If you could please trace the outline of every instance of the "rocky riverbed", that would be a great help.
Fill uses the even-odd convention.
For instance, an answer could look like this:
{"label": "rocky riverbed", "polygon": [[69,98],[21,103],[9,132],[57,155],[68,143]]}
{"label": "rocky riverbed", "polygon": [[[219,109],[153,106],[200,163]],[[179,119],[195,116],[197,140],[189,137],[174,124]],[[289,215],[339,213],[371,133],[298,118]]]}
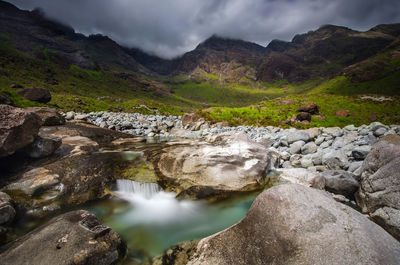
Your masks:
{"label": "rocky riverbed", "polygon": [[[165,116],[100,112],[87,114],[70,112],[61,115],[54,110],[46,108],[21,109],[0,105],[2,115],[0,119],[0,165],[2,174],[0,180],[0,239],[10,243],[0,255],[0,259],[12,265],[17,256],[20,264],[29,261],[29,256],[38,240],[58,238],[41,250],[43,259],[49,262],[61,259],[78,264],[98,264],[96,257],[103,255],[104,264],[113,264],[125,257],[126,247],[116,233],[85,212],[72,212],[62,215],[67,209],[78,208],[85,203],[116,196],[110,189],[118,179],[157,183],[163,190],[175,193],[177,199],[206,200],[218,200],[242,193],[266,190],[257,198],[246,217],[236,225],[210,237],[174,247],[163,256],[150,262],[156,264],[197,264],[267,264],[303,263],[310,260],[317,264],[327,264],[338,260],[353,264],[398,264],[400,257],[400,217],[400,180],[398,176],[400,161],[400,125],[384,125],[378,122],[358,127],[351,125],[341,128],[315,128],[304,130],[246,126],[230,127],[225,124],[211,124],[194,114],[179,116]],[[11,236],[16,222],[27,217],[36,218],[56,217],[18,240]],[[314,253],[343,253],[339,251],[328,251],[333,245],[335,249],[345,248],[344,254],[332,254],[324,258]],[[75,247],[76,242],[87,242],[88,247]],[[75,225],[84,230],[78,236],[75,232]],[[49,251],[53,246],[57,251]]]}

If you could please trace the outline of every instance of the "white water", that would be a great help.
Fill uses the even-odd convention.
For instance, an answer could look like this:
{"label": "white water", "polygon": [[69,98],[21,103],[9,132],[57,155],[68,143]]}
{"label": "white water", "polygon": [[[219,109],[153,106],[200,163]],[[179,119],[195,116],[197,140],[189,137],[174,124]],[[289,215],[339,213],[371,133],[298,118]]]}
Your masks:
{"label": "white water", "polygon": [[155,224],[164,225],[170,223],[182,223],[197,219],[202,213],[203,209],[203,205],[199,202],[184,200],[180,201],[175,198],[175,194],[163,191],[156,183],[141,183],[136,181],[117,179],[117,189],[116,193],[123,199],[131,203],[135,211],[126,212],[123,217],[125,220],[135,224]]}

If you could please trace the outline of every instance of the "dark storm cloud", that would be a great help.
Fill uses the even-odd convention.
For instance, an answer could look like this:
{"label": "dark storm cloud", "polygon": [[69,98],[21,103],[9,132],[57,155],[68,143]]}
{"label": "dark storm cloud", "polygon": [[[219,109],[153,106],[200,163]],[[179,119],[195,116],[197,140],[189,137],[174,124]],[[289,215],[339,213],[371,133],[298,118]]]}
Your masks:
{"label": "dark storm cloud", "polygon": [[80,32],[85,34],[100,33],[108,36],[125,46],[134,46],[163,57],[171,57],[179,55],[194,48],[199,43],[213,34],[256,42],[264,46],[273,39],[289,40],[297,33],[302,33],[325,24],[333,24],[346,26],[364,31],[377,24],[400,22],[400,0],[394,0],[223,0],[9,0],[19,7],[25,9],[42,8],[48,16],[70,25]]}

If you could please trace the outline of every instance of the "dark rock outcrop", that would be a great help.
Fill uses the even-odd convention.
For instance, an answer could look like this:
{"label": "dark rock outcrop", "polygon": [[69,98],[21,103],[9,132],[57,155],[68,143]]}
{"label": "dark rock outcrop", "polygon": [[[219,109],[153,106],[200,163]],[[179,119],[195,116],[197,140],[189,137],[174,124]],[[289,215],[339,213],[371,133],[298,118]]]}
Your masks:
{"label": "dark rock outcrop", "polygon": [[369,214],[375,222],[379,224],[395,237],[400,240],[400,179],[399,175],[400,169],[400,136],[395,135],[391,135],[383,138],[377,143],[373,147],[371,151],[366,158],[361,169],[361,178],[360,189],[356,195],[357,202],[361,207],[363,212]]}
{"label": "dark rock outcrop", "polygon": [[37,135],[41,124],[41,120],[36,114],[17,108],[7,105],[0,105],[0,158],[6,156],[13,154],[16,151],[28,145],[33,142]]}
{"label": "dark rock outcrop", "polygon": [[4,93],[0,92],[0,104],[11,105],[12,105],[13,102],[12,101],[9,97],[9,96]]}
{"label": "dark rock outcrop", "polygon": [[125,257],[127,251],[126,246],[117,233],[110,228],[102,225],[95,216],[86,211],[80,210],[64,214],[54,218],[45,224],[12,243],[11,247],[0,255],[0,264],[18,264],[22,265],[35,264],[51,264],[68,265],[75,264],[96,265],[100,264],[104,265],[115,264],[120,261]]}
{"label": "dark rock outcrop", "polygon": [[300,112],[306,112],[312,114],[317,114],[319,113],[319,109],[316,103],[309,103],[311,104],[304,105],[298,108],[297,111]]}
{"label": "dark rock outcrop", "polygon": [[51,100],[51,96],[50,91],[46,88],[27,88],[19,90],[18,89],[17,93],[24,98],[29,100],[38,102],[43,103],[47,103]]}
{"label": "dark rock outcrop", "polygon": [[237,224],[221,232],[206,238],[200,241],[194,254],[188,264],[193,265],[217,264],[221,265],[240,264],[391,264],[400,264],[400,243],[380,227],[358,212],[349,207],[335,201],[326,192],[294,184],[274,186],[257,197],[246,216]]}

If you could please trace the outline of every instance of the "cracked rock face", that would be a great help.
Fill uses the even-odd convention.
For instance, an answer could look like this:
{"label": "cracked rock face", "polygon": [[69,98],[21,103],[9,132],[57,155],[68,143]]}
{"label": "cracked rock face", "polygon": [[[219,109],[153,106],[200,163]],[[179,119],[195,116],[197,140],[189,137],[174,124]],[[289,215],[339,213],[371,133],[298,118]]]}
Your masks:
{"label": "cracked rock face", "polygon": [[114,264],[123,259],[126,254],[126,245],[123,243],[118,234],[109,228],[102,225],[95,216],[88,212],[83,210],[78,210],[58,216],[14,242],[11,247],[0,255],[1,264],[57,264],[61,265],[74,264],[84,264],[103,265]]}
{"label": "cracked rock face", "polygon": [[261,145],[248,139],[244,134],[237,133],[231,134],[220,135],[210,138],[208,142],[202,142],[198,141],[189,143],[173,144],[169,147],[165,148],[159,159],[158,164],[160,171],[166,178],[177,183],[182,190],[191,189],[201,190],[207,189],[211,194],[213,190],[224,191],[244,191],[253,190],[261,187],[264,183],[267,172],[280,159]]}
{"label": "cracked rock face", "polygon": [[237,224],[219,233],[215,234],[200,241],[195,252],[187,264],[194,265],[218,264],[222,265],[239,264],[393,264],[400,264],[400,243],[396,240],[383,229],[358,212],[349,207],[335,201],[326,192],[294,184],[286,184],[273,187],[259,195],[254,202],[246,216]]}
{"label": "cracked rock face", "polygon": [[366,158],[361,169],[362,173],[361,175],[360,188],[356,196],[357,202],[361,207],[363,212],[369,214],[375,222],[379,224],[395,237],[400,240],[400,136],[395,135],[391,135],[383,138],[377,143],[373,147],[371,151]]}
{"label": "cracked rock face", "polygon": [[0,105],[0,158],[5,156],[12,155],[16,151],[28,145],[33,142],[38,133],[39,129],[41,125],[41,119],[35,114],[21,109],[6,105]]}

